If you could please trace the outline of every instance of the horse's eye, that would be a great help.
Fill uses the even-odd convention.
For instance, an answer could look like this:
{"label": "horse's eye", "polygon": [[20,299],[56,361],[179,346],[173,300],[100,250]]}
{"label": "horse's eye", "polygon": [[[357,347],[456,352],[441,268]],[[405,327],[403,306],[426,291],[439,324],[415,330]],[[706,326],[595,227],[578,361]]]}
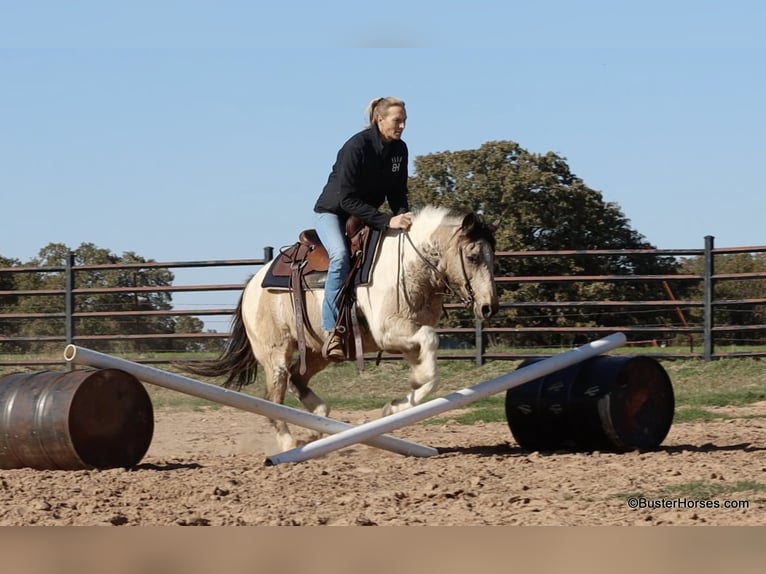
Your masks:
{"label": "horse's eye", "polygon": [[467,256],[467,260],[472,264],[476,265],[480,263],[480,257],[478,254],[472,253],[474,254],[468,254]]}

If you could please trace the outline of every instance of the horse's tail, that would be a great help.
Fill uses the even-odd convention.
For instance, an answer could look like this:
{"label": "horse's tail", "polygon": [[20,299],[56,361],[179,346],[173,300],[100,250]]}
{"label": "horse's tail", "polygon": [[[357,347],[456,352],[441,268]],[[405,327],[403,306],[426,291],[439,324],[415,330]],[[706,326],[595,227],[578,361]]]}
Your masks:
{"label": "horse's tail", "polygon": [[234,314],[231,327],[231,335],[224,349],[218,357],[214,359],[189,363],[178,364],[179,368],[190,373],[207,377],[228,376],[222,386],[229,388],[233,387],[239,389],[243,386],[255,382],[258,364],[252,351],[243,320],[242,311],[243,294],[240,298]]}

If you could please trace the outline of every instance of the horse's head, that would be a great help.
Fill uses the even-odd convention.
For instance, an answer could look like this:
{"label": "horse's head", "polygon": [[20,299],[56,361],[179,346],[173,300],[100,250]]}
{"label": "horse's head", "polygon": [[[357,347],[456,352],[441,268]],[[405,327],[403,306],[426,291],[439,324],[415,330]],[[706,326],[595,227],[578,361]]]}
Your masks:
{"label": "horse's head", "polygon": [[460,225],[447,246],[446,272],[452,285],[459,286],[461,298],[466,305],[472,307],[476,317],[483,320],[488,319],[497,313],[499,306],[494,274],[494,260],[495,246],[494,229],[473,212],[464,216]]}

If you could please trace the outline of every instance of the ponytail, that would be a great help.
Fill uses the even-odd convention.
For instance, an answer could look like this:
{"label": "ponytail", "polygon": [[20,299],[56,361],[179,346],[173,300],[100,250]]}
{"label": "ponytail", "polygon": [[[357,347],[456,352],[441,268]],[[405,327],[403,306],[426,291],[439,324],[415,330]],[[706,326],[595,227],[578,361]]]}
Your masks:
{"label": "ponytail", "polygon": [[374,125],[376,116],[384,116],[389,108],[394,106],[405,107],[405,103],[403,100],[393,97],[382,97],[371,100],[367,107],[366,112],[368,123],[368,127]]}

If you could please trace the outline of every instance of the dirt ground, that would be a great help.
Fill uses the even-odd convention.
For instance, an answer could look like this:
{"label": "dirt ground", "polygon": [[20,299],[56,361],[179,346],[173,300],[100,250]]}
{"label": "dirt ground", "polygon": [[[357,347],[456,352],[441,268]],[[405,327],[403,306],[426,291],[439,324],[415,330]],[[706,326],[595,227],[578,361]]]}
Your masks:
{"label": "dirt ground", "polygon": [[[265,467],[264,457],[277,451],[271,428],[261,416],[228,408],[184,412],[155,410],[155,428],[151,446],[137,468],[75,471],[0,470],[0,525],[672,525],[764,525],[766,518],[766,402],[726,411],[738,418],[674,424],[660,449],[654,452],[606,453],[529,453],[517,447],[506,423],[415,425],[391,434],[440,449],[440,455],[428,458],[411,458],[361,445],[349,447],[306,462]],[[333,417],[357,424],[374,418],[378,413],[335,413]],[[749,508],[724,508],[731,500],[748,502]],[[632,497],[644,497],[638,509],[629,507]]]}

